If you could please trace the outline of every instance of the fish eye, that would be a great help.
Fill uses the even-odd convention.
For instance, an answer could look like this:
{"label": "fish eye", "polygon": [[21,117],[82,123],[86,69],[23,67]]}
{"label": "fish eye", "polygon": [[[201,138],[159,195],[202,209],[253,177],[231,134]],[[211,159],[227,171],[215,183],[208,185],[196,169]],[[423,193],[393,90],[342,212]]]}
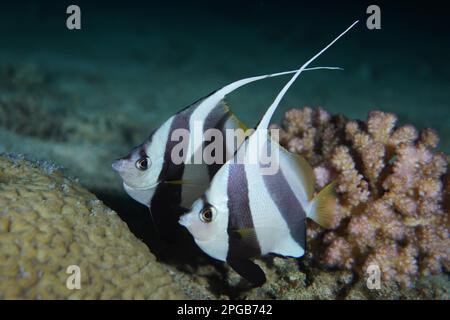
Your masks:
{"label": "fish eye", "polygon": [[207,207],[203,209],[202,209],[200,213],[200,218],[202,222],[208,223],[212,221],[213,219],[213,211],[211,207]]}
{"label": "fish eye", "polygon": [[137,169],[141,170],[142,171],[147,170],[148,167],[151,163],[150,159],[147,157],[143,157],[138,160],[137,160],[135,164]]}

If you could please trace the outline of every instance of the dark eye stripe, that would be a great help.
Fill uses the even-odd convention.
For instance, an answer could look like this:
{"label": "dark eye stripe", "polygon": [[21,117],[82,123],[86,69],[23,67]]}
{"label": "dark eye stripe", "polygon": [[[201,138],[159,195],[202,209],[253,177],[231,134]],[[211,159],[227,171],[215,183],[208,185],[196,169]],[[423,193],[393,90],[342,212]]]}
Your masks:
{"label": "dark eye stripe", "polygon": [[146,152],[144,146],[144,144],[139,150],[139,154],[140,158],[148,157],[147,156]]}

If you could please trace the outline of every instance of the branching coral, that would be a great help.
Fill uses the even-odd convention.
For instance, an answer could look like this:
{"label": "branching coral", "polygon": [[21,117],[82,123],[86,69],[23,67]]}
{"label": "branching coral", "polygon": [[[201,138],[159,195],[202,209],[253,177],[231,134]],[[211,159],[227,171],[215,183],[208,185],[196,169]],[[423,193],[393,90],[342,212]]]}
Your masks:
{"label": "branching coral", "polygon": [[313,165],[316,176],[316,189],[319,189],[331,181],[336,179],[339,202],[334,229],[326,231],[311,222],[308,234],[315,260],[327,266],[353,270],[362,274],[370,264],[376,264],[381,268],[383,280],[394,280],[408,286],[412,285],[415,278],[420,275],[435,274],[449,269],[450,241],[448,236],[449,224],[449,192],[450,188],[448,164],[448,156],[435,150],[439,140],[438,135],[430,128],[419,132],[411,125],[398,126],[396,115],[379,111],[371,111],[366,122],[350,121],[341,116],[331,116],[322,108],[314,109],[308,108],[292,109],[286,113],[280,136],[280,142],[292,152],[301,154]]}

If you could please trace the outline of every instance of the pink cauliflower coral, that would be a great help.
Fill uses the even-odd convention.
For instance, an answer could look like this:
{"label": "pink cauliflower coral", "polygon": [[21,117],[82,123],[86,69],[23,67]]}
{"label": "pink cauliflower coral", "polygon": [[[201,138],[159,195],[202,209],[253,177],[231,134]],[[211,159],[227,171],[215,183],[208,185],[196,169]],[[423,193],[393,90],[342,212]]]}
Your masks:
{"label": "pink cauliflower coral", "polygon": [[326,266],[353,270],[362,274],[370,264],[376,264],[381,268],[383,280],[393,280],[410,287],[419,275],[436,274],[449,269],[450,241],[448,236],[450,185],[448,165],[449,157],[435,150],[439,140],[438,135],[429,128],[419,133],[412,125],[398,126],[395,114],[374,111],[370,113],[367,122],[351,121],[342,116],[330,116],[323,108],[313,109],[307,107],[302,109],[293,109],[286,112],[280,135],[280,142],[291,151],[302,155],[310,162],[316,175],[316,188],[319,189],[331,181],[336,179],[339,204],[334,230],[324,230],[312,222],[308,231],[309,246],[314,248],[313,258]]}

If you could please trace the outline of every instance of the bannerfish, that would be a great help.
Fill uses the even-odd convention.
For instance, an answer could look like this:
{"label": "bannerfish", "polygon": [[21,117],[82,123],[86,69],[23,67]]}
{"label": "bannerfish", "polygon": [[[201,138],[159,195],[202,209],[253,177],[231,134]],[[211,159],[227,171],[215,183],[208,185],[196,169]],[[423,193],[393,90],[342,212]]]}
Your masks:
{"label": "bannerfish", "polygon": [[[264,271],[250,259],[267,254],[297,258],[304,255],[306,246],[306,218],[312,219],[324,227],[330,227],[336,210],[336,199],[333,182],[314,195],[315,178],[312,169],[306,160],[300,156],[289,152],[281,146],[266,133],[270,120],[286,91],[307,66],[329,48],[359,21],[356,21],[322,50],[304,64],[283,88],[260,121],[252,135],[247,137],[232,159],[228,160],[217,172],[205,194],[193,203],[191,210],[180,217],[179,223],[187,228],[192,235],[196,243],[205,253],[214,258],[226,262],[239,274],[256,286],[264,284],[266,280]],[[271,174],[263,173],[267,166],[260,161],[260,154],[269,147],[274,147],[278,154],[278,170]],[[256,160],[252,163],[249,159],[256,154]],[[237,161],[240,157],[243,161]],[[258,136],[263,138],[258,140]]]}
{"label": "bannerfish", "polygon": [[[133,199],[150,208],[150,212],[157,213],[170,211],[179,213],[173,221],[175,225],[180,214],[185,212],[200,195],[204,193],[212,178],[222,164],[232,156],[244,139],[246,128],[230,110],[224,101],[225,96],[244,85],[263,79],[295,73],[296,70],[246,78],[236,81],[221,88],[200,99],[176,113],[150,134],[146,141],[134,148],[125,156],[112,162],[113,169],[118,172],[122,179],[124,189]],[[203,133],[212,128],[220,130],[226,141],[225,129],[241,129],[236,135],[235,144],[224,141],[224,147],[233,150],[225,150],[220,163],[205,164],[202,160],[202,164],[196,164],[193,160],[194,154],[212,142],[205,139],[194,139],[192,132],[194,127],[199,125]],[[186,129],[190,136],[182,142],[187,151],[183,154],[181,163],[175,163],[172,159],[172,152],[180,141],[180,137],[173,136],[178,129]],[[332,67],[315,67],[308,70],[327,69],[341,69]]]}

